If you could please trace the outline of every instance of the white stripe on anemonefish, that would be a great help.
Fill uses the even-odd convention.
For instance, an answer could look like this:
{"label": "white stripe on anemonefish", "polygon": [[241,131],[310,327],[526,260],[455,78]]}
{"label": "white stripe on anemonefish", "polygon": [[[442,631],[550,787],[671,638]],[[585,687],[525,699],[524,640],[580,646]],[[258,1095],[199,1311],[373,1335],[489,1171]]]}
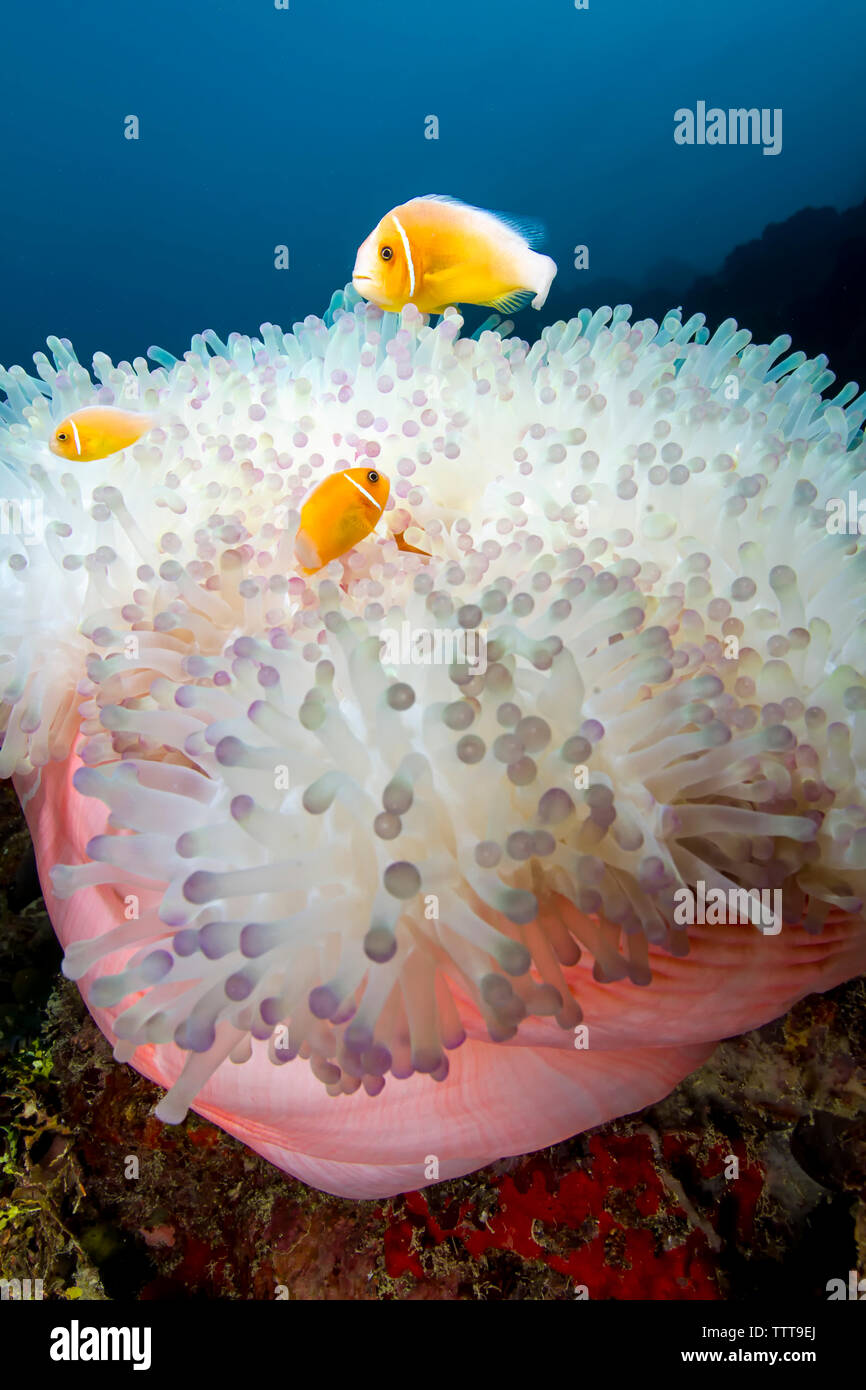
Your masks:
{"label": "white stripe on anemonefish", "polygon": [[82,451],[81,446],[80,439],[77,427],[73,419],[70,419],[70,423],[74,436],[77,454],[80,456]]}
{"label": "white stripe on anemonefish", "polygon": [[380,512],[383,510],[382,505],[364,488],[354,479],[347,473],[344,475],[349,482],[370,501],[377,507]]}
{"label": "white stripe on anemonefish", "polygon": [[392,212],[392,217],[402,239],[408,263],[410,278],[410,298],[414,295],[415,289],[415,273],[410,244],[406,233],[399,219]]}

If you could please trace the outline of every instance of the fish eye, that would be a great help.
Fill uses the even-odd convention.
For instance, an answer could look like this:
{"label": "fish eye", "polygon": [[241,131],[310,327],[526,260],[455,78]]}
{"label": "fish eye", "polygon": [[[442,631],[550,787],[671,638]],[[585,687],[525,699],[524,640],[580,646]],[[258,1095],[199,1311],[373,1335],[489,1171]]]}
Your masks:
{"label": "fish eye", "polygon": [[380,255],[383,260],[387,261],[391,259],[393,255],[393,251],[391,247],[385,244],[380,250]]}
{"label": "fish eye", "polygon": [[367,474],[367,481],[371,483],[375,483],[379,481],[380,474],[374,470],[370,470]]}
{"label": "fish eye", "polygon": [[57,431],[56,438],[58,442],[66,442],[68,436],[65,431]]}

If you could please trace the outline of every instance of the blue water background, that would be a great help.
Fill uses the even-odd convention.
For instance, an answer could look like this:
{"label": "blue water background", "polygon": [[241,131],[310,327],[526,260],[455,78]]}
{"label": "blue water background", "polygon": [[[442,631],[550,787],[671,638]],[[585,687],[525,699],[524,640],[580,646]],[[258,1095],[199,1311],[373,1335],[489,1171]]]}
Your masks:
{"label": "blue water background", "polygon": [[[180,353],[199,329],[252,332],[266,319],[283,325],[325,310],[332,290],[349,279],[357,245],[387,209],[417,193],[440,192],[544,220],[549,232],[545,248],[561,265],[548,313],[521,312],[518,331],[530,338],[547,318],[598,302],[594,287],[618,279],[636,287],[663,279],[675,289],[701,271],[713,271],[731,248],[807,205],[849,206],[866,194],[866,9],[860,0],[726,0],[722,5],[685,0],[592,0],[583,12],[569,0],[436,0],[436,4],[293,0],[285,11],[263,0],[78,2],[6,8],[3,19],[0,363],[25,362],[50,333],[71,338],[84,362],[98,349],[129,359],[155,343]],[[673,142],[674,110],[702,100],[709,105],[783,108],[783,153],[769,158],[757,147],[680,147]],[[133,113],[141,121],[138,141],[124,139],[124,118]],[[575,245],[589,245],[590,271],[574,269]],[[289,247],[290,270],[274,269],[274,247]],[[439,118],[439,140],[424,139],[425,116]]]}

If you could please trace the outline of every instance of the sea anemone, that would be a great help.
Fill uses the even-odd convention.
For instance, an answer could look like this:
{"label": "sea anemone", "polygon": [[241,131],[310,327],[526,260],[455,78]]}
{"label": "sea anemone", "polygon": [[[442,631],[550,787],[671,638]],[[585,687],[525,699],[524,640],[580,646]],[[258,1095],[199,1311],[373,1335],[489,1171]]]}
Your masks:
{"label": "sea anemone", "polygon": [[[4,467],[1,774],[14,776],[34,837],[42,882],[71,976],[121,1059],[169,1088],[156,1113],[173,1124],[192,1106],[292,1173],[343,1196],[391,1195],[550,1143],[659,1098],[708,1056],[717,1040],[774,1018],[808,991],[826,989],[866,969],[866,546],[827,527],[827,502],[850,495],[866,465],[855,385],[826,401],[827,359],[789,353],[788,337],[758,347],[730,320],[710,336],[701,316],[630,323],[628,305],[553,324],[531,348],[495,320],[467,339],[453,310],[432,328],[413,307],[384,314],[347,289],[289,334],[265,324],[259,337],[198,335],[181,362],[158,348],[130,364],[94,358],[94,381],[63,339],[35,358],[38,380],[16,367],[0,373],[0,459]],[[326,472],[370,461],[393,480],[387,526],[313,577],[299,575],[292,551],[302,497]],[[156,416],[159,426],[130,449],[72,469],[46,446],[59,418],[85,405],[115,403]],[[743,921],[682,926],[677,895],[701,882],[711,889],[781,891],[782,931]],[[392,534],[405,529],[433,558],[400,552]]]}

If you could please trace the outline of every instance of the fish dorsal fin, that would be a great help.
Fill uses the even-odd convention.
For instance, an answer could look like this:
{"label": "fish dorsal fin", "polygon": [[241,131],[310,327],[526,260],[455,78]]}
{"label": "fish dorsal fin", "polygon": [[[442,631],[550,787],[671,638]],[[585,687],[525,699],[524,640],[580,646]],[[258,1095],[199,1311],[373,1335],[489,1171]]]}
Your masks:
{"label": "fish dorsal fin", "polygon": [[503,225],[507,230],[516,235],[533,250],[546,239],[546,229],[543,223],[539,221],[489,209],[482,208],[468,203],[451,195],[439,194],[418,195],[418,200],[437,202],[454,205],[483,215]]}

